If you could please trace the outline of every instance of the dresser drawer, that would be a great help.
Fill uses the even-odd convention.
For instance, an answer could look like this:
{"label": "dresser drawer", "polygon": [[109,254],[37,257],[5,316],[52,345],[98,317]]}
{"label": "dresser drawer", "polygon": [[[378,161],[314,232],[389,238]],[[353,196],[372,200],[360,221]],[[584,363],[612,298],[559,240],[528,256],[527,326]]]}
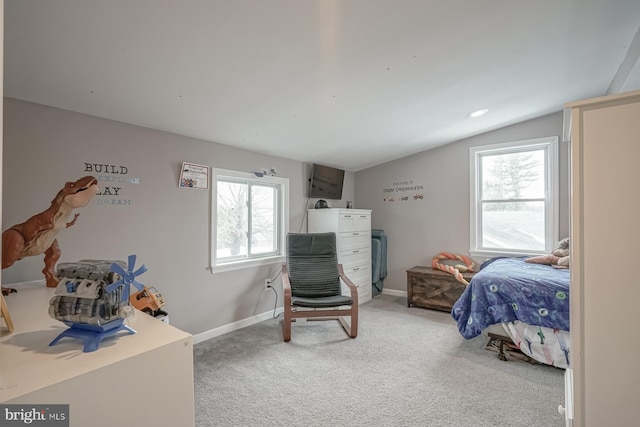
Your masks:
{"label": "dresser drawer", "polygon": [[358,248],[345,251],[341,251],[339,257],[340,263],[349,266],[354,265],[365,264],[370,261],[370,257],[371,257],[369,248]]}
{"label": "dresser drawer", "polygon": [[344,271],[347,276],[352,281],[357,284],[364,283],[371,284],[371,271],[368,264],[361,264],[359,265],[343,266]]}
{"label": "dresser drawer", "polygon": [[341,255],[345,253],[350,252],[355,249],[359,249],[363,248],[369,250],[371,243],[371,236],[369,232],[351,232],[349,233],[340,233],[338,247]]}
{"label": "dresser drawer", "polygon": [[346,213],[340,215],[339,220],[339,228],[341,232],[358,231],[369,231],[371,227],[371,216],[364,214],[356,214]]}

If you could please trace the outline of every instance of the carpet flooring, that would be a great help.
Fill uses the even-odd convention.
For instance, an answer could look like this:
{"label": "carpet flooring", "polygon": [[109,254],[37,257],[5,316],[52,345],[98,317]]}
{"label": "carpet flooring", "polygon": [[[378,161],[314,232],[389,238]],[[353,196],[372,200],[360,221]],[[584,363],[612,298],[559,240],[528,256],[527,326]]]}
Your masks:
{"label": "carpet flooring", "polygon": [[486,349],[486,335],[467,341],[459,334],[454,321],[448,313],[406,306],[406,298],[382,294],[360,306],[359,336],[355,339],[349,339],[337,321],[311,322],[293,325],[291,343],[282,342],[280,318],[262,322],[195,345],[194,354],[196,421],[198,427],[225,426],[528,426],[562,427],[565,423],[556,408],[564,401],[563,370],[540,364],[532,364],[518,360],[500,361],[494,352]]}

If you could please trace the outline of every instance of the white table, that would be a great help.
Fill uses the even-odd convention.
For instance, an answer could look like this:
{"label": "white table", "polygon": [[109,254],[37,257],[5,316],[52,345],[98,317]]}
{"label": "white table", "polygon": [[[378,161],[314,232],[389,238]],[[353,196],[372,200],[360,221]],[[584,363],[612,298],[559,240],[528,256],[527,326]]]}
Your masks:
{"label": "white table", "polygon": [[104,340],[96,351],[83,353],[83,341],[66,337],[53,346],[48,345],[68,326],[48,316],[49,301],[53,296],[54,288],[46,288],[41,282],[16,286],[19,292],[5,297],[15,329],[10,335],[4,325],[0,338],[0,402],[7,404],[70,404],[70,426],[101,426],[128,425],[195,426],[193,363],[193,343],[191,335],[139,311],[130,324],[137,334],[129,334],[125,331]]}

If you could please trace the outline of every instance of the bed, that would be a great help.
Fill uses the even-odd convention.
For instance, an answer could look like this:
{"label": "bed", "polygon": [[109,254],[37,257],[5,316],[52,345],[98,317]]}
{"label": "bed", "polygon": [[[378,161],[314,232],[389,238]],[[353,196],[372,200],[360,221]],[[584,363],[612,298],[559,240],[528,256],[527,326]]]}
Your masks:
{"label": "bed", "polygon": [[452,308],[452,317],[456,320],[458,328],[463,337],[470,339],[479,335],[492,325],[501,324],[505,331],[520,351],[539,362],[562,368],[569,367],[570,338],[569,331],[569,269],[556,269],[552,266],[524,262],[526,258],[492,258],[485,262]]}

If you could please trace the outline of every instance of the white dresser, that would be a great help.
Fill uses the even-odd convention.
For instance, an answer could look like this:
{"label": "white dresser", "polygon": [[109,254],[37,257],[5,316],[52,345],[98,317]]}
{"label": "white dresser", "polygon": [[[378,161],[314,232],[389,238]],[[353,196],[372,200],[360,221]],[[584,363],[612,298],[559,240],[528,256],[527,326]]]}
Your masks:
{"label": "white dresser", "polygon": [[329,208],[329,209],[316,209],[308,210],[308,232],[312,233],[319,232],[334,232],[336,236],[338,255],[338,262],[342,264],[346,275],[358,286],[358,304],[371,300],[371,288],[372,284],[371,269],[371,210]]}

